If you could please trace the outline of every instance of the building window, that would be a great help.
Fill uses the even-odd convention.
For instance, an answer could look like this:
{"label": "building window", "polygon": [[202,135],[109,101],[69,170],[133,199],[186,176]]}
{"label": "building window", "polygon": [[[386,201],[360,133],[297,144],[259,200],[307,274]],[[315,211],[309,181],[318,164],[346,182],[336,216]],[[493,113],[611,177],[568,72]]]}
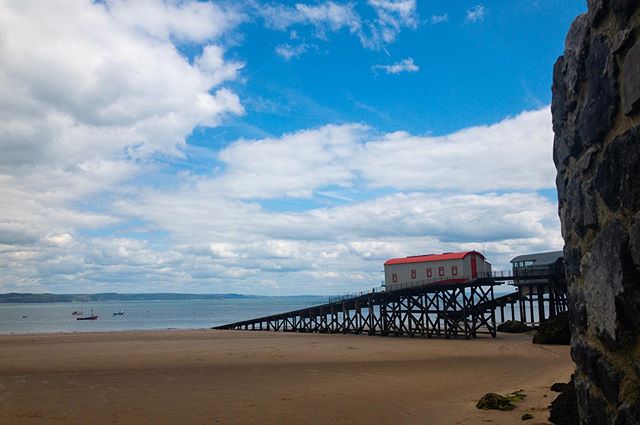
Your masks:
{"label": "building window", "polygon": [[411,277],[412,279],[416,279],[416,270],[414,269],[412,270],[411,271]]}
{"label": "building window", "polygon": [[445,271],[444,267],[440,267],[438,268],[439,276],[443,276],[445,275]]}
{"label": "building window", "polygon": [[451,270],[453,276],[457,276],[458,274],[458,268],[457,266],[453,266],[452,265]]}
{"label": "building window", "polygon": [[397,274],[392,274],[392,280],[395,284],[397,281]]}
{"label": "building window", "polygon": [[427,267],[426,272],[427,277],[432,277],[432,268],[428,268]]}

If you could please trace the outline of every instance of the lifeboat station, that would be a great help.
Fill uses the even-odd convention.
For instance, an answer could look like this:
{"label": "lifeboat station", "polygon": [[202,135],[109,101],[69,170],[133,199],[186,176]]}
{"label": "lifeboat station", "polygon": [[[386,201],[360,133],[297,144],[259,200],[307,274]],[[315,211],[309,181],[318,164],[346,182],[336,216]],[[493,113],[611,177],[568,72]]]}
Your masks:
{"label": "lifeboat station", "polygon": [[[477,251],[465,251],[420,255],[389,259],[384,264],[385,281],[383,287],[329,299],[326,303],[296,310],[223,325],[214,329],[227,329],[261,331],[346,333],[377,335],[474,338],[481,334],[496,336],[497,325],[508,320],[521,321],[533,327],[567,309],[566,284],[562,251],[537,253],[517,256],[511,260],[512,269],[495,272],[483,254]],[[496,286],[511,288],[505,293],[496,293]]]}

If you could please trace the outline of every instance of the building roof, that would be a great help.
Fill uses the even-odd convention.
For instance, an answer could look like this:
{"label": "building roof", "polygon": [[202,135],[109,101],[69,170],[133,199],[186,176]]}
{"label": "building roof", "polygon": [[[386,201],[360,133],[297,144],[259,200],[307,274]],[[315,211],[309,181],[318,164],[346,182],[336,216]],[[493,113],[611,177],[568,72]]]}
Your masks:
{"label": "building roof", "polygon": [[516,262],[529,261],[533,261],[535,265],[541,265],[552,264],[564,256],[563,251],[554,251],[550,252],[547,252],[530,254],[517,256],[510,261],[512,263]]}
{"label": "building roof", "polygon": [[411,263],[417,263],[438,261],[445,260],[455,260],[462,259],[468,255],[473,254],[478,255],[484,259],[483,255],[476,251],[467,251],[465,252],[451,252],[440,254],[431,254],[425,255],[411,256],[403,258],[396,258],[387,260],[384,265],[402,264]]}

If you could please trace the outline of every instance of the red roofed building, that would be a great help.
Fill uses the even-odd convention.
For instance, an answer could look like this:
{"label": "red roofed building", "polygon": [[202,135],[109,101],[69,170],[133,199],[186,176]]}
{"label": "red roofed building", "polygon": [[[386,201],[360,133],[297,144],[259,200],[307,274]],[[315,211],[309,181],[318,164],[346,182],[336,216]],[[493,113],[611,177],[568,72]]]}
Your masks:
{"label": "red roofed building", "polygon": [[491,275],[491,266],[482,254],[476,251],[467,251],[465,252],[455,252],[414,256],[402,258],[389,259],[384,263],[385,273],[385,285],[388,291],[430,283],[461,283],[471,281],[481,277],[485,277]]}

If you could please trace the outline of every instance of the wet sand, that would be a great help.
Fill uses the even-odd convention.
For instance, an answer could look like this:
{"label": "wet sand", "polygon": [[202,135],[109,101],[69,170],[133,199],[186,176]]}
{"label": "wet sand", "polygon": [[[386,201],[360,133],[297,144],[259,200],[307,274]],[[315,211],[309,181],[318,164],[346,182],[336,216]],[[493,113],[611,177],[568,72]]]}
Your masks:
{"label": "wet sand", "polygon": [[[0,424],[411,424],[516,424],[524,412],[533,413],[534,419],[524,423],[547,423],[547,406],[557,394],[548,390],[551,383],[568,380],[574,367],[567,346],[543,346],[531,344],[531,335],[499,334],[497,339],[485,337],[474,340],[373,337],[361,335],[331,335],[200,330],[30,335],[0,335]],[[476,401],[486,392],[505,393],[523,389],[528,396],[511,412],[482,411],[475,408]]]}

